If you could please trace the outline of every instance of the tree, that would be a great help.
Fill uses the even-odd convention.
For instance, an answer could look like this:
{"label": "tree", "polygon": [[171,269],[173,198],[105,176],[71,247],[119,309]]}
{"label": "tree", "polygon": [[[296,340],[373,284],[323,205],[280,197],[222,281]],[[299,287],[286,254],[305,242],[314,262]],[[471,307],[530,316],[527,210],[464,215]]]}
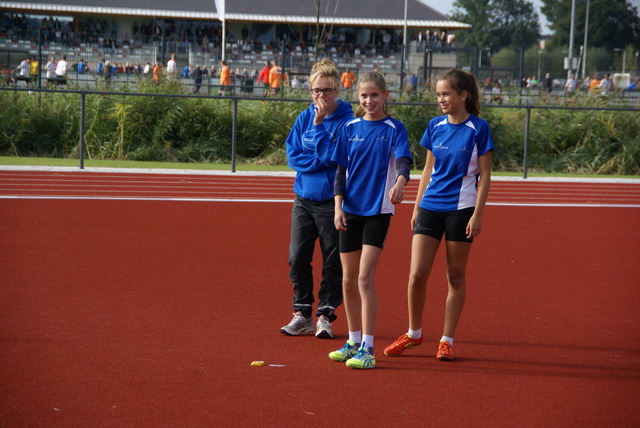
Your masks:
{"label": "tree", "polygon": [[[326,23],[321,24],[320,21],[321,16],[331,16],[335,17],[336,13],[339,3],[339,1],[335,3],[332,15],[329,9],[331,2],[328,2],[324,11],[322,9],[321,0],[314,0],[314,3],[316,11],[316,23],[315,46],[315,54],[314,52],[315,61],[318,61],[321,49],[323,49],[327,39]],[[333,31],[333,25],[332,23],[328,31]]]}
{"label": "tree", "polygon": [[[638,14],[638,9],[626,0],[590,0],[589,9],[588,43],[589,47],[600,47],[608,49],[623,48],[630,45],[640,48],[640,18]],[[552,45],[563,47],[569,45],[572,0],[542,0],[544,4],[541,8],[542,13],[546,16],[553,34],[552,39]],[[576,0],[575,27],[575,34],[574,43],[581,45],[584,38],[585,21],[587,0]]]}
{"label": "tree", "polygon": [[457,0],[453,3],[454,9],[451,19],[471,24],[472,28],[456,33],[456,40],[461,42],[463,47],[489,47],[497,49],[508,47],[516,49],[533,45],[540,39],[540,29],[537,15],[531,2],[524,0]]}

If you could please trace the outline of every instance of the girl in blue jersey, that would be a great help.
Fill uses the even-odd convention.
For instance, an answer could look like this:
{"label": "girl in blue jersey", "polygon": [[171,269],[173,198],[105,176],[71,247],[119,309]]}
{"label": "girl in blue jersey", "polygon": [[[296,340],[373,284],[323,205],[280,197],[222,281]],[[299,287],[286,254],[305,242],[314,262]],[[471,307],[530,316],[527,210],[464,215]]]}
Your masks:
{"label": "girl in blue jersey", "polygon": [[356,111],[356,118],[348,122],[343,128],[332,157],[338,164],[335,181],[335,226],[340,232],[340,256],[343,268],[343,293],[349,332],[349,339],[342,348],[329,354],[333,360],[345,362],[348,367],[366,369],[375,367],[374,348],[374,332],[377,308],[377,302],[374,280],[376,268],[379,260],[395,205],[402,201],[404,188],[409,180],[411,157],[406,128],[400,121],[389,116],[386,110],[386,100],[389,94],[384,77],[376,71],[363,74],[357,83],[357,93],[360,103]]}
{"label": "girl in blue jersey", "polygon": [[[339,131],[346,122],[354,117],[351,105],[339,99],[340,74],[332,61],[325,59],[313,65],[308,81],[313,103],[297,117],[286,141],[288,165],[296,172],[294,185],[295,199],[293,203],[291,233],[288,262],[290,267],[289,275],[293,286],[293,319],[280,329],[283,334],[295,336],[314,332],[318,338],[333,338],[331,323],[336,319],[335,310],[342,302],[342,271],[338,246],[338,232],[334,226],[334,211],[333,188],[336,164],[331,158]],[[319,301],[315,314],[318,319],[314,327],[313,317],[314,285],[312,262],[315,246],[318,239],[322,255],[322,278],[317,296]]]}
{"label": "girl in blue jersey", "polygon": [[438,79],[436,89],[439,104],[445,115],[431,120],[420,143],[427,151],[426,163],[422,174],[411,224],[414,231],[408,292],[409,331],[384,350],[388,356],[398,356],[406,349],[420,346],[422,342],[422,319],[426,296],[426,286],[441,239],[446,236],[448,292],[443,333],[436,356],[440,360],[452,360],[453,336],[464,306],[466,291],[466,268],[473,238],[480,234],[482,227],[482,217],[490,186],[492,154],[494,145],[488,124],[477,116],[479,112],[479,95],[476,79],[471,73],[452,68]]}

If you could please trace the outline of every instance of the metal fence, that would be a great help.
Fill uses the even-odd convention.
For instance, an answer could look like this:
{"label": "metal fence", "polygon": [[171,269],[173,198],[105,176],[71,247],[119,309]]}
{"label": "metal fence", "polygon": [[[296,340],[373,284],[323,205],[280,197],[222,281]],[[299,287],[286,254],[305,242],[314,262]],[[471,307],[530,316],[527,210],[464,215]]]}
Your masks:
{"label": "metal fence", "polygon": [[[238,101],[263,102],[309,102],[308,98],[304,99],[269,97],[223,96],[176,94],[158,94],[123,92],[108,92],[81,90],[71,90],[63,91],[44,89],[10,88],[0,88],[3,91],[56,93],[77,94],[79,98],[80,119],[79,124],[79,168],[84,170],[85,150],[85,133],[86,99],[87,95],[114,96],[157,97],[182,98],[200,98],[223,99],[228,100],[232,106],[231,164],[231,172],[236,172],[237,154],[237,143]],[[529,166],[531,115],[532,111],[540,109],[555,110],[571,110],[575,111],[582,110],[599,111],[636,112],[640,113],[640,108],[628,107],[575,107],[551,105],[533,105],[529,104],[521,105],[497,105],[485,104],[482,108],[497,108],[522,109],[526,111],[523,141],[523,154],[522,177],[527,179]],[[417,108],[424,107],[436,107],[436,103],[418,103],[396,102],[395,105],[413,106]]]}

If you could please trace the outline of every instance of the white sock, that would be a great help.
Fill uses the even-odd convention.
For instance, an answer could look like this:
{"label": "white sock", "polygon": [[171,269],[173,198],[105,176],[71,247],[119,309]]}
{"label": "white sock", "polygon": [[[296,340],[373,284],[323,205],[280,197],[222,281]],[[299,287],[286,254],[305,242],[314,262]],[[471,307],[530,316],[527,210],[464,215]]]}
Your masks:
{"label": "white sock", "polygon": [[421,328],[417,330],[408,329],[408,335],[412,337],[410,338],[416,339],[420,339],[422,336],[422,328]]}
{"label": "white sock", "polygon": [[447,341],[452,347],[453,345],[453,341],[455,340],[451,337],[446,336],[442,336],[441,340],[439,341]]}
{"label": "white sock", "polygon": [[362,336],[361,331],[354,331],[356,332],[349,331],[349,340],[355,342],[355,343],[360,344],[362,340]]}
{"label": "white sock", "polygon": [[374,346],[374,336],[372,335],[363,335],[363,344],[365,344],[367,348],[373,348]]}

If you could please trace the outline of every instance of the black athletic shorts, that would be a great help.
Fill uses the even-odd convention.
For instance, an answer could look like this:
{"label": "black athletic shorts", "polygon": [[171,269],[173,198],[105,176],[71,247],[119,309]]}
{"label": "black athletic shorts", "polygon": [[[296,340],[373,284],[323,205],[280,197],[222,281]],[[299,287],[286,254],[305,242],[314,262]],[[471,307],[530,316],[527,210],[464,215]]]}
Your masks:
{"label": "black athletic shorts", "polygon": [[339,248],[341,253],[346,253],[361,250],[363,245],[370,245],[383,249],[390,223],[391,214],[382,214],[371,216],[361,216],[345,213],[347,224],[347,231],[339,231]]}
{"label": "black athletic shorts", "polygon": [[420,234],[433,237],[439,240],[446,234],[445,238],[447,241],[464,242],[473,242],[473,239],[466,238],[466,227],[476,208],[472,207],[456,211],[442,212],[432,211],[420,208],[414,229],[414,234]]}

